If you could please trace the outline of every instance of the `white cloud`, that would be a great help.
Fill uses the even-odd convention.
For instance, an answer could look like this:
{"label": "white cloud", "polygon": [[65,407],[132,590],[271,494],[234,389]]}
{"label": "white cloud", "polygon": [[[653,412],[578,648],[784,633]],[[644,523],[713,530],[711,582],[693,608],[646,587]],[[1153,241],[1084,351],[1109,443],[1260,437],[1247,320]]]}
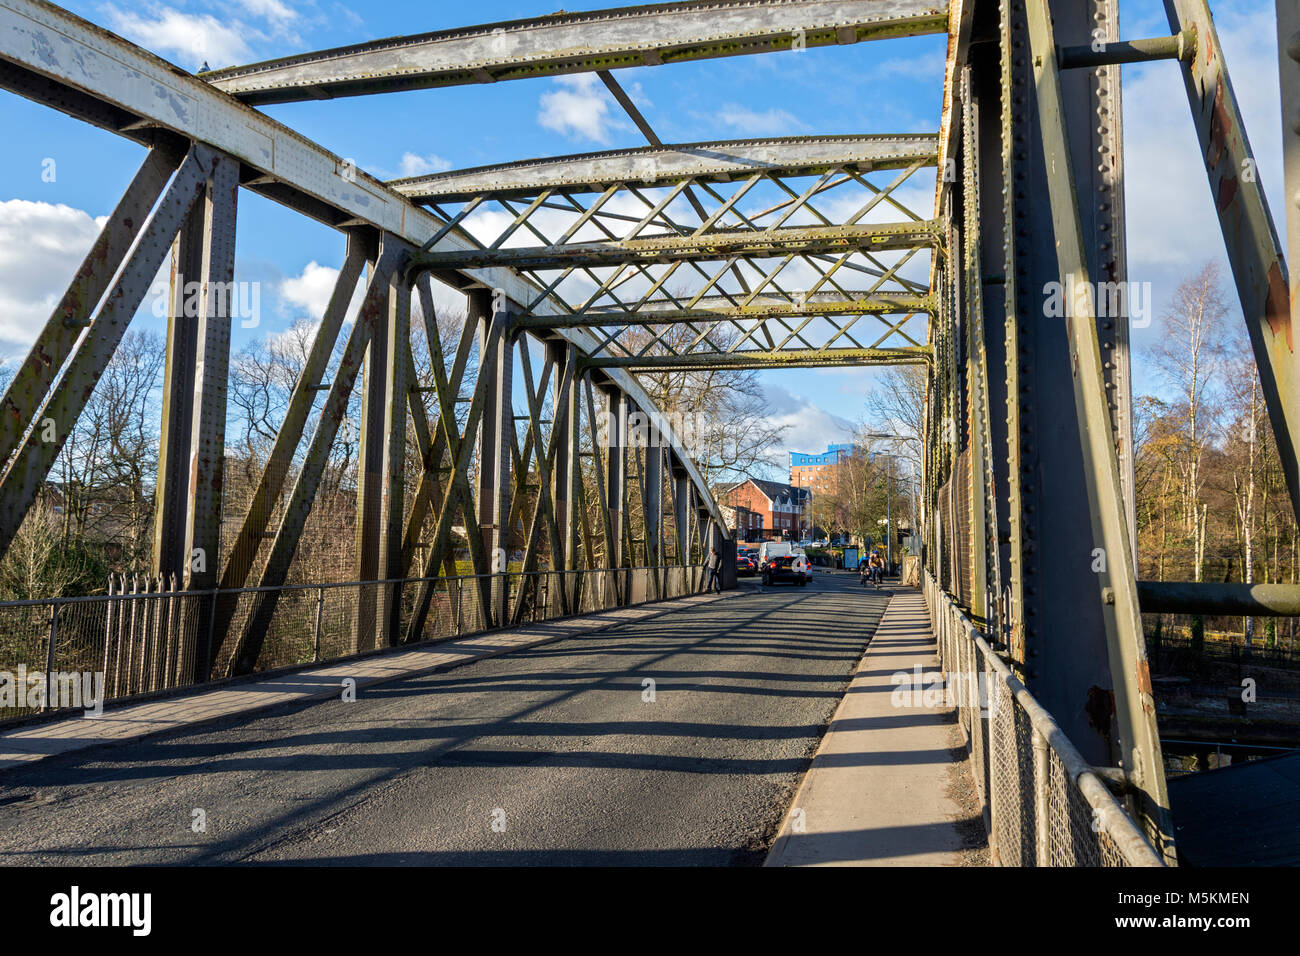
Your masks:
{"label": "white cloud", "polygon": [[786,110],[774,107],[762,112],[757,112],[735,104],[727,104],[720,108],[717,118],[726,126],[751,136],[788,135],[805,129],[804,124]]}
{"label": "white cloud", "polygon": [[29,347],[57,304],[83,258],[106,221],[106,217],[94,218],[84,211],[65,205],[15,199],[0,203],[0,341],[14,351]]}
{"label": "white cloud", "polygon": [[945,53],[941,49],[920,56],[898,57],[885,60],[873,68],[871,72],[878,77],[897,77],[923,79],[941,85],[945,67]]}
{"label": "white cloud", "polygon": [[830,444],[848,441],[852,436],[853,424],[848,420],[825,410],[808,397],[765,382],[762,392],[772,413],[767,418],[770,425],[787,427],[786,438],[787,447],[775,452],[769,460],[776,471],[788,473],[789,452],[821,453]]}
{"label": "white cloud", "polygon": [[285,303],[297,307],[308,316],[318,318],[324,314],[333,290],[339,270],[310,261],[300,275],[283,280],[280,286],[279,293]]}
{"label": "white cloud", "polygon": [[556,77],[555,82],[559,87],[541,95],[539,102],[538,122],[544,127],[573,139],[585,139],[604,144],[609,142],[610,130],[627,128],[627,123],[611,115],[610,107],[612,99],[598,83],[594,73]]}
{"label": "white cloud", "polygon": [[[189,69],[197,69],[205,62],[214,68],[247,62],[253,58],[246,37],[261,37],[238,20],[220,20],[209,14],[188,14],[166,6],[155,8],[145,15],[132,11],[121,10],[110,4],[104,8],[111,29],[130,40]],[[274,0],[261,4],[283,6]]]}
{"label": "white cloud", "polygon": [[297,12],[280,0],[237,0],[237,5],[253,16],[265,18],[271,21],[284,24],[294,21],[298,16]]}
{"label": "white cloud", "polygon": [[450,170],[454,167],[451,162],[435,154],[424,156],[408,151],[403,154],[400,161],[400,177],[406,178]]}

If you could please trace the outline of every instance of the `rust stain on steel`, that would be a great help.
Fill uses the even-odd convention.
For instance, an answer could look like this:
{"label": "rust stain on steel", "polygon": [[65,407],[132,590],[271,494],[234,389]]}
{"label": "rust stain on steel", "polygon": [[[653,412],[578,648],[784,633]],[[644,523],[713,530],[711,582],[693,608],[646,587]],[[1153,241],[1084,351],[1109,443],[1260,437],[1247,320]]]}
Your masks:
{"label": "rust stain on steel", "polygon": [[1137,684],[1137,688],[1140,694],[1149,698],[1153,693],[1153,689],[1148,662],[1145,659],[1138,662],[1136,670]]}
{"label": "rust stain on steel", "polygon": [[1223,86],[1221,82],[1216,84],[1212,109],[1210,127],[1210,139],[1205,152],[1206,167],[1212,171],[1219,165],[1225,151],[1226,143],[1232,123],[1223,99]]}
{"label": "rust stain on steel", "polygon": [[1293,336],[1292,332],[1290,299],[1279,261],[1275,258],[1268,272],[1268,291],[1265,304],[1265,317],[1274,336],[1281,335],[1284,327],[1288,351],[1294,354]]}

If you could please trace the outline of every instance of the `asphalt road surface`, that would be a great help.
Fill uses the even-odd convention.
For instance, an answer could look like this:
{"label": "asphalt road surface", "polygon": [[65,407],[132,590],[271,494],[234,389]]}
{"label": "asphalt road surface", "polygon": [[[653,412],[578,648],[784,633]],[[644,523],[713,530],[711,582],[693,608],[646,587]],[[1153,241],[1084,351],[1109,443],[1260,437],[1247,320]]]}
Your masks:
{"label": "asphalt road surface", "polygon": [[363,864],[458,865],[599,864],[744,865],[761,863],[803,773],[887,602],[887,595],[859,586],[855,575],[819,573],[807,588],[742,581],[747,595],[476,663],[449,672],[365,689],[357,701],[307,704],[128,745],[67,755],[0,776],[0,861],[9,864]]}

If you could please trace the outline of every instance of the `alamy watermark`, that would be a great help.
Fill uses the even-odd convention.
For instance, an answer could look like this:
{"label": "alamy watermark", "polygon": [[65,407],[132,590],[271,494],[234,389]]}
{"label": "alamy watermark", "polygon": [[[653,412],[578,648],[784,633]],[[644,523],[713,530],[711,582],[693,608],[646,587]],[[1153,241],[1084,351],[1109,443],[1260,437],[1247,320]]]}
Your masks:
{"label": "alamy watermark", "polygon": [[1050,318],[1072,317],[1076,315],[1090,315],[1097,318],[1128,319],[1134,328],[1147,328],[1151,322],[1152,286],[1150,282],[1081,282],[1071,274],[1066,277],[1066,282],[1052,281],[1045,284],[1043,290],[1044,297],[1043,310],[1044,316]]}
{"label": "alamy watermark", "polygon": [[929,709],[978,706],[982,718],[993,719],[998,701],[994,683],[996,676],[984,671],[966,672],[949,672],[946,676],[938,671],[927,672],[918,663],[911,672],[899,670],[891,676],[891,683],[895,685],[891,695],[891,705],[896,708],[908,708]]}
{"label": "alamy watermark", "polygon": [[102,717],[104,698],[104,672],[56,672],[28,671],[25,665],[19,665],[16,671],[0,670],[0,708],[21,709],[83,709],[87,717]]}
{"label": "alamy watermark", "polygon": [[[205,315],[226,316],[240,320],[241,328],[254,328],[260,324],[260,282],[210,282],[206,284],[195,280],[186,281],[182,275],[176,275],[175,280],[180,291],[177,314],[187,318],[195,318]],[[158,282],[149,291],[154,298],[153,313],[156,318],[166,318],[171,308],[170,283]]]}

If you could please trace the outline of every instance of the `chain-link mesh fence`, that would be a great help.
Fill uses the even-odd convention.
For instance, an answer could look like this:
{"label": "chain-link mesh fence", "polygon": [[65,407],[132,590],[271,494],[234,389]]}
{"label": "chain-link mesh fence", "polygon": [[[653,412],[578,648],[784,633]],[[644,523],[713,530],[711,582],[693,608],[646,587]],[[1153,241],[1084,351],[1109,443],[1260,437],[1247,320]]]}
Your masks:
{"label": "chain-link mesh fence", "polygon": [[[546,571],[196,592],[179,591],[170,579],[112,579],[107,595],[0,603],[0,672],[7,672],[0,694],[0,724],[46,710],[84,708],[94,702],[164,691],[222,677],[329,661],[401,644],[444,641],[496,628],[522,625],[702,592],[706,577],[703,567],[673,567]],[[219,611],[229,611],[230,625],[216,641],[209,638]]]}
{"label": "chain-link mesh fence", "polygon": [[936,634],[940,661],[948,686],[953,688],[959,724],[965,733],[977,785],[988,812],[990,847],[1002,866],[1162,866],[1163,862],[1120,803],[1088,765],[1052,718],[992,650],[978,631],[927,570],[923,576],[924,596]]}

